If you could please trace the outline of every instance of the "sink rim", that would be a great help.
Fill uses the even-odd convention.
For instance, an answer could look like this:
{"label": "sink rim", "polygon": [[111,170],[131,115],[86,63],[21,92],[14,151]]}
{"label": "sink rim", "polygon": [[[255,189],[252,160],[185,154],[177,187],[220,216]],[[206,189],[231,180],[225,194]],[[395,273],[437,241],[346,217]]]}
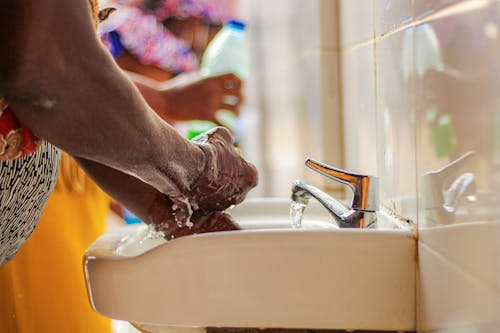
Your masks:
{"label": "sink rim", "polygon": [[[249,227],[252,220],[270,218],[270,220],[279,220],[282,225],[284,220],[288,218],[286,214],[273,212],[269,213],[269,209],[278,206],[282,209],[289,207],[290,201],[286,198],[252,198],[228,211],[235,219],[238,224],[246,228],[242,230],[190,235],[168,241],[164,239],[144,239],[147,232],[147,226],[143,224],[123,226],[110,233],[103,235],[85,251],[85,256],[89,257],[94,256],[114,257],[115,259],[136,257],[153,250],[158,247],[176,243],[186,238],[213,237],[214,233],[221,237],[230,237],[235,234],[254,235],[301,233],[316,233],[331,232],[347,234],[352,233],[390,233],[415,234],[411,228],[384,211],[376,212],[383,224],[390,227],[379,229],[348,229],[338,228],[329,213],[317,202],[311,201],[305,211],[303,224],[307,225],[313,223],[324,224],[324,227],[298,228],[293,228],[289,221],[289,227],[285,228],[280,227],[260,228]],[[142,249],[134,248],[139,242],[143,242]],[[265,208],[261,211],[256,211],[255,207]],[[125,244],[125,239],[133,241]],[[103,252],[103,247],[108,250]]]}

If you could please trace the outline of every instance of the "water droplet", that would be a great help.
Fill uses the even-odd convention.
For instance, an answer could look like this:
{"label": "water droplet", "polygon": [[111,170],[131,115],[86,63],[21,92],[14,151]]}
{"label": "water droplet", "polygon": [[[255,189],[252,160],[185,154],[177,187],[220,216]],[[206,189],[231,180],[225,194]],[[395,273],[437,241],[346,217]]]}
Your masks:
{"label": "water droplet", "polygon": [[128,241],[130,237],[128,235],[123,237],[120,239],[120,244],[124,244]]}

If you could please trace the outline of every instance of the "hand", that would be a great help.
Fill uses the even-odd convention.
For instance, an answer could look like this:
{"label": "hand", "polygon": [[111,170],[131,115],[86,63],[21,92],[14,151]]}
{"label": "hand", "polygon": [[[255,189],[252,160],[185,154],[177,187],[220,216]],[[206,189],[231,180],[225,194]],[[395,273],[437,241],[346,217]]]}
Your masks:
{"label": "hand", "polygon": [[205,215],[203,214],[196,213],[192,216],[191,220],[194,225],[190,228],[184,227],[180,228],[174,223],[168,223],[168,220],[167,220],[155,225],[156,229],[163,232],[166,239],[172,239],[194,234],[214,232],[241,230],[237,223],[234,221],[230,215],[224,212],[214,212]]}
{"label": "hand", "polygon": [[[197,170],[197,172],[183,175],[183,172],[177,173],[177,177],[171,179],[177,184],[164,193],[157,199],[155,204],[148,214],[150,222],[157,225],[163,223],[166,215],[165,223],[169,225],[168,216],[172,217],[178,227],[192,227],[196,216],[209,215],[215,212],[221,212],[232,205],[242,202],[249,190],[257,185],[258,175],[255,167],[244,159],[233,145],[231,133],[226,128],[217,127],[194,138],[189,149],[200,153],[204,158],[191,159],[189,163],[175,167],[169,166],[174,170],[181,168]],[[163,211],[168,208],[169,214]]]}
{"label": "hand", "polygon": [[134,177],[121,172],[115,169],[107,167],[89,160],[77,158],[78,162],[99,186],[122,203],[135,214],[146,223],[154,225],[156,230],[163,232],[166,239],[170,239],[193,234],[222,231],[238,230],[241,228],[232,219],[230,215],[224,212],[218,211],[207,213],[198,210],[193,213],[190,219],[192,227],[188,228],[184,224],[180,225],[176,222],[173,212],[173,202],[169,197],[147,184]]}
{"label": "hand", "polygon": [[249,190],[257,185],[258,180],[258,176],[256,168],[242,157],[233,145],[231,133],[226,129],[221,127],[217,127],[193,139],[193,142],[199,146],[205,154],[206,162],[204,170],[196,181],[191,186],[192,191],[190,194],[194,209],[207,213],[218,211],[222,211],[234,204],[240,203],[245,197]]}
{"label": "hand", "polygon": [[239,112],[239,108],[244,99],[241,90],[242,82],[235,74],[225,74],[219,76],[203,78],[199,76],[187,83],[164,89],[161,91],[164,101],[164,111],[156,110],[162,118],[172,121],[199,120],[206,120],[219,123],[215,116],[216,112],[221,109],[232,111],[237,115]]}

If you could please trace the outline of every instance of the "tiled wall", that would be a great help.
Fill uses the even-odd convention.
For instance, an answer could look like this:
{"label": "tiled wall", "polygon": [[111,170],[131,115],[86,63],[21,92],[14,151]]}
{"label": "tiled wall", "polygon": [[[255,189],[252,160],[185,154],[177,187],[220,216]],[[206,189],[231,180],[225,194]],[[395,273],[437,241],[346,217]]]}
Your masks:
{"label": "tiled wall", "polygon": [[420,332],[500,332],[500,2],[484,0],[428,0],[339,0],[342,101],[344,133],[345,167],[359,172],[377,174],[380,178],[382,207],[415,222],[419,228],[419,254],[418,327]]}

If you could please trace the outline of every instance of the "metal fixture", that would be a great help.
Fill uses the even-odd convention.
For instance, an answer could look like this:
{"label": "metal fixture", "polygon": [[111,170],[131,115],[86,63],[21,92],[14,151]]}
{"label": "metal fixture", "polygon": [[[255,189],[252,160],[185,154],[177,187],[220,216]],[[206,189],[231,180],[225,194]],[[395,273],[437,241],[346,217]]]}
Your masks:
{"label": "metal fixture", "polygon": [[376,225],[377,217],[376,212],[379,208],[378,191],[378,177],[366,175],[357,174],[333,167],[308,157],[305,162],[306,166],[319,173],[329,178],[347,185],[354,193],[350,209],[346,207],[341,203],[332,197],[319,189],[302,181],[298,180],[292,185],[292,201],[307,205],[311,196],[318,201],[327,209],[337,222],[340,228],[374,228]]}

